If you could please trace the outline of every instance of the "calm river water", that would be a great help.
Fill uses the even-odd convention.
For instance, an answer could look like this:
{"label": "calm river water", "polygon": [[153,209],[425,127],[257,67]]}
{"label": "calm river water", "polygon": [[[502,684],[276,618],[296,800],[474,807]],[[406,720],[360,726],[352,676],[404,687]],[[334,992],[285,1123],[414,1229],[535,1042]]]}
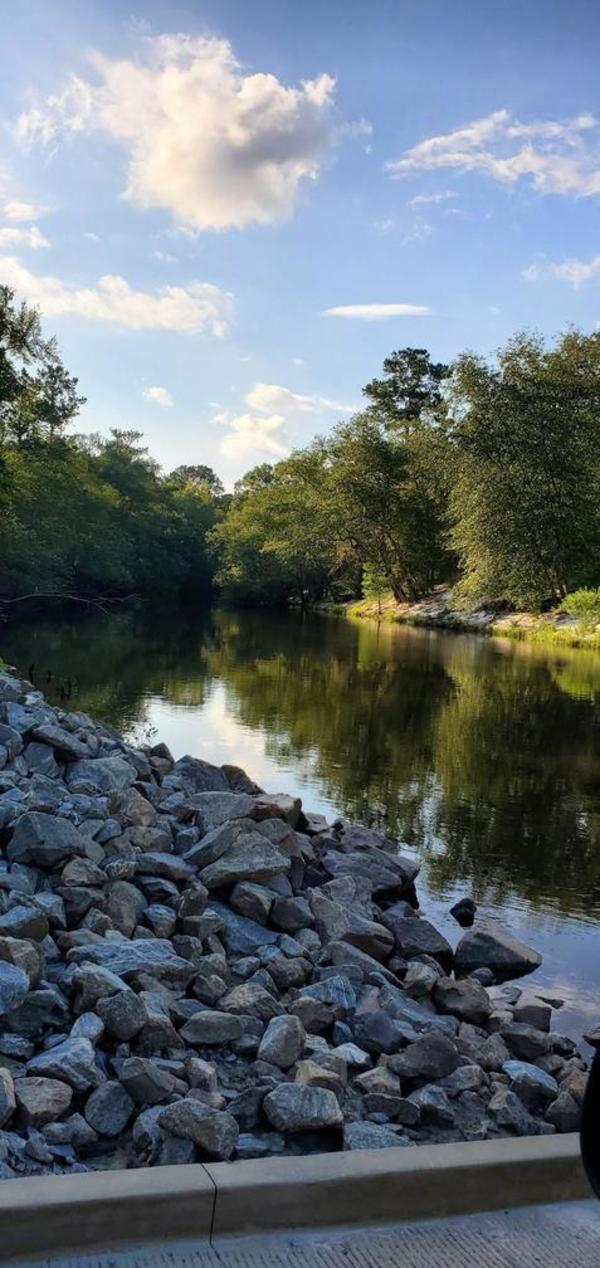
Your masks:
{"label": "calm river water", "polygon": [[515,642],[318,617],[178,609],[170,604],[162,610],[124,611],[70,623],[30,623],[0,629],[0,654],[26,671],[33,661],[37,683],[55,704],[71,682],[70,705],[110,722],[130,739],[166,741],[176,756],[188,752],[217,763],[234,762],[244,767],[265,789],[301,794],[306,808],[387,826],[423,864],[418,887],[422,908],[455,942],[461,932],[447,913],[454,898],[470,892],[487,913],[500,919],[544,953],[544,965],[529,982],[566,1000],[557,1018],[561,1029],[573,1032],[600,1015],[600,655],[581,651],[550,652]]}

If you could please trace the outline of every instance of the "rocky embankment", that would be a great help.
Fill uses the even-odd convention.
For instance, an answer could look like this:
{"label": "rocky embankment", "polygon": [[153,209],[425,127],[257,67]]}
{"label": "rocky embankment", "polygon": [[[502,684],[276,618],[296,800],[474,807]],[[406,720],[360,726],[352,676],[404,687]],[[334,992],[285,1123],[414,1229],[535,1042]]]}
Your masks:
{"label": "rocky embankment", "polygon": [[[537,967],[541,957],[498,928],[476,920],[455,949],[415,909],[416,864],[398,854],[398,845],[363,827],[303,813],[299,800],[262,793],[241,770],[184,757],[175,762],[165,745],[132,749],[112,730],[82,714],[53,708],[12,670],[0,675],[0,1176],[224,1159],[567,1131],[577,1128],[586,1067],[571,1041],[552,1031],[552,1003],[506,982]],[[457,915],[472,920],[468,901]]]}

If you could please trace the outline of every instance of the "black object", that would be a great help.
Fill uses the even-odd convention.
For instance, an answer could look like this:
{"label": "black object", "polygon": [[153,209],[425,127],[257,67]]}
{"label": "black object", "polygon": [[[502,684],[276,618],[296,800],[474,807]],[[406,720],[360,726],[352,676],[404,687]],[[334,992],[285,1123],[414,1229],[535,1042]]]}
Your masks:
{"label": "black object", "polygon": [[590,1184],[596,1195],[600,1198],[600,1052],[596,1050],[588,1079],[583,1103],[580,1136],[580,1142],[582,1161]]}

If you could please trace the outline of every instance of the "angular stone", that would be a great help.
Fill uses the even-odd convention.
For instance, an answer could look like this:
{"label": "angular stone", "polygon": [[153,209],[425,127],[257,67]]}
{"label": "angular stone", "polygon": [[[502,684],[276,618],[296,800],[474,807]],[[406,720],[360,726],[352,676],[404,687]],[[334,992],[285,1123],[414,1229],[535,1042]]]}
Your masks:
{"label": "angular stone", "polygon": [[136,886],[125,880],[116,880],[106,888],[106,913],[114,925],[126,938],[130,938],[147,906],[147,902],[144,896]]}
{"label": "angular stone", "polygon": [[502,1070],[510,1078],[510,1085],[530,1111],[535,1112],[545,1103],[556,1098],[559,1092],[558,1083],[552,1076],[533,1064],[524,1061],[510,1060],[503,1064]]}
{"label": "angular stone", "polygon": [[395,1053],[414,1033],[411,1027],[391,1017],[383,1011],[357,1013],[354,1019],[353,1032],[357,1044],[368,1052],[378,1055]]}
{"label": "angular stone", "polygon": [[526,1135],[530,1133],[531,1119],[520,1098],[510,1088],[501,1088],[494,1094],[489,1103],[488,1109],[490,1114],[495,1118],[499,1126],[513,1132],[517,1135]]}
{"label": "angular stone", "polygon": [[222,1012],[255,1017],[265,1023],[284,1012],[284,1008],[271,992],[267,990],[258,983],[248,982],[239,985],[230,990],[220,1001]]}
{"label": "angular stone", "polygon": [[300,821],[302,805],[301,799],[292,797],[283,793],[274,794],[262,793],[254,798],[255,810],[255,817],[259,820],[274,818],[283,820],[293,828],[297,827]]}
{"label": "angular stone", "polygon": [[193,803],[197,813],[197,822],[203,835],[226,822],[246,818],[252,819],[256,817],[254,798],[246,793],[241,793],[218,791],[211,791],[196,795]]}
{"label": "angular stone", "polygon": [[549,1052],[551,1048],[550,1038],[546,1033],[535,1029],[522,1023],[509,1023],[502,1026],[500,1033],[505,1042],[514,1056],[525,1061],[530,1061]]}
{"label": "angular stone", "polygon": [[125,1089],[120,1083],[108,1081],[96,1089],[87,1100],[84,1111],[86,1121],[99,1135],[111,1138],[118,1136],[124,1131],[135,1110],[134,1102]]}
{"label": "angular stone", "polygon": [[176,762],[171,771],[163,780],[163,787],[182,792],[189,796],[211,791],[230,792],[229,785],[226,776],[221,768],[186,754]]}
{"label": "angular stone", "polygon": [[156,1105],[173,1095],[176,1087],[176,1079],[170,1071],[162,1068],[153,1060],[141,1057],[130,1057],[123,1062],[118,1072],[119,1081],[136,1103],[144,1105]]}
{"label": "angular stone", "polygon": [[467,975],[477,968],[486,967],[492,971],[497,981],[509,980],[529,973],[541,965],[543,956],[516,938],[499,924],[491,922],[483,922],[463,936],[458,945],[455,954],[455,969],[458,974]]}
{"label": "angular stone", "polygon": [[382,921],[393,934],[402,957],[409,960],[415,956],[429,955],[440,962],[447,969],[451,969],[453,957],[452,948],[446,939],[430,922],[423,918],[396,916],[392,908],[382,914]]}
{"label": "angular stone", "polygon": [[261,1041],[258,1052],[258,1058],[284,1070],[288,1069],[299,1060],[305,1043],[306,1033],[302,1024],[296,1016],[278,1016],[270,1020]]}
{"label": "angular stone", "polygon": [[546,1032],[550,1031],[552,1012],[551,1006],[539,1000],[522,1000],[514,1007],[513,1016],[515,1022],[529,1025],[539,1030]]}
{"label": "angular stone", "polygon": [[84,1038],[70,1038],[45,1052],[39,1053],[29,1061],[27,1067],[28,1073],[42,1077],[55,1078],[67,1083],[77,1092],[82,1092],[96,1086],[102,1077],[95,1061],[94,1049],[90,1041]]}
{"label": "angular stone", "polygon": [[240,836],[233,846],[215,862],[204,868],[201,874],[202,883],[210,890],[217,889],[244,880],[260,882],[276,875],[287,872],[290,867],[290,858],[276,846],[272,844],[257,833]]}
{"label": "angular stone", "polygon": [[9,1070],[0,1066],[0,1128],[4,1127],[14,1113],[16,1108],[15,1088],[13,1078]]}
{"label": "angular stone", "polygon": [[180,1034],[187,1043],[193,1046],[224,1046],[235,1040],[239,1039],[244,1033],[244,1021],[242,1017],[227,1013],[206,1009],[191,1016],[181,1029]]}
{"label": "angular stone", "polygon": [[386,1126],[367,1121],[357,1121],[345,1124],[343,1150],[355,1150],[406,1147],[412,1143],[408,1138]]}
{"label": "angular stone", "polygon": [[260,924],[266,925],[268,919],[275,900],[274,893],[262,886],[249,882],[237,882],[229,897],[229,901],[232,908],[243,917],[256,921]]}
{"label": "angular stone", "polygon": [[270,920],[275,927],[292,933],[304,928],[310,928],[314,923],[314,918],[307,900],[299,895],[292,897],[277,897],[274,902],[270,914]]}
{"label": "angular stone", "polygon": [[457,1069],[460,1059],[456,1045],[445,1034],[431,1033],[421,1036],[401,1052],[390,1058],[389,1068],[401,1078],[432,1080],[445,1078]]}
{"label": "angular stone", "polygon": [[581,1107],[570,1093],[562,1090],[546,1111],[546,1121],[553,1125],[559,1133],[579,1132],[581,1124]]}
{"label": "angular stone", "polygon": [[455,1112],[446,1092],[441,1088],[429,1084],[410,1094],[409,1099],[412,1104],[418,1108],[422,1123],[442,1127],[455,1124]]}
{"label": "angular stone", "polygon": [[436,1006],[440,1012],[451,1015],[458,1018],[462,1021],[468,1021],[476,1025],[483,1025],[493,1010],[486,990],[480,983],[472,979],[454,980],[447,977],[441,977],[435,984],[433,988],[433,996]]}
{"label": "angular stone", "polygon": [[474,921],[475,915],[477,910],[477,906],[473,899],[469,897],[463,897],[454,904],[450,909],[450,913],[461,926],[466,928],[472,926]]}
{"label": "angular stone", "polygon": [[87,840],[70,821],[53,815],[35,811],[28,811],[19,817],[6,850],[7,857],[11,862],[29,863],[48,868],[52,868],[74,856],[86,854]]}
{"label": "angular stone", "polygon": [[299,1084],[283,1083],[267,1094],[263,1103],[264,1112],[269,1122],[279,1131],[286,1133],[315,1129],[338,1127],[343,1123],[343,1116],[338,1100],[332,1091],[319,1088],[313,1088]]}
{"label": "angular stone", "polygon": [[334,877],[349,876],[366,879],[370,883],[374,894],[390,892],[402,893],[411,886],[419,869],[409,867],[397,857],[385,855],[376,856],[375,852],[360,852],[344,854],[331,851],[324,855],[322,862],[329,875]]}
{"label": "angular stone", "polygon": [[29,939],[36,942],[42,942],[49,932],[49,926],[47,918],[38,908],[21,905],[16,905],[0,916],[0,938]]}
{"label": "angular stone", "polygon": [[5,960],[0,960],[0,1017],[8,1014],[19,1008],[25,999],[30,989],[29,979],[23,969]]}
{"label": "angular stone", "polygon": [[69,766],[67,774],[67,781],[69,785],[83,783],[91,785],[100,793],[120,792],[133,783],[136,778],[135,766],[120,756],[116,755],[109,757],[103,757],[76,761]]}
{"label": "angular stone", "polygon": [[98,1015],[101,1019],[108,1033],[120,1041],[125,1042],[131,1039],[141,1031],[147,1020],[147,1013],[143,1002],[134,991],[126,989],[117,994],[99,999],[96,1007]]}
{"label": "angular stone", "polygon": [[68,955],[69,960],[79,964],[89,961],[109,970],[126,981],[142,972],[149,973],[159,980],[174,988],[185,988],[195,973],[194,966],[176,955],[170,942],[163,939],[145,938],[138,941],[107,941],[90,943],[82,947],[73,948]]}
{"label": "angular stone", "polygon": [[165,1108],[159,1115],[159,1124],[162,1129],[176,1136],[191,1140],[197,1145],[204,1154],[219,1160],[227,1160],[233,1154],[239,1135],[239,1125],[230,1113],[211,1109],[195,1099],[185,1098]]}
{"label": "angular stone", "polygon": [[53,1123],[69,1110],[73,1095],[73,1088],[62,1080],[44,1077],[27,1077],[16,1081],[15,1094],[19,1111],[25,1125],[39,1128],[45,1124]]}

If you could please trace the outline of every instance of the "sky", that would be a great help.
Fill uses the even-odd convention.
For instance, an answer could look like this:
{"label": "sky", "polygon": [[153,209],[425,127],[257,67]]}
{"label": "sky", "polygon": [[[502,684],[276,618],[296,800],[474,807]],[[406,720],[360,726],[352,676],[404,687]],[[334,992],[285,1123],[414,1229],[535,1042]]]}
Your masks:
{"label": "sky", "polygon": [[76,426],[81,432],[136,428],[166,472],[183,463],[209,463],[229,486],[256,463],[278,460],[360,408],[362,388],[396,347],[428,347],[435,360],[449,360],[466,347],[489,357],[514,331],[534,327],[550,338],[573,323],[590,332],[600,324],[600,10],[595,0],[507,0],[501,5],[462,0],[212,0],[128,3],[112,0],[21,0],[4,12],[0,65],[0,280],[38,308],[87,400]]}

